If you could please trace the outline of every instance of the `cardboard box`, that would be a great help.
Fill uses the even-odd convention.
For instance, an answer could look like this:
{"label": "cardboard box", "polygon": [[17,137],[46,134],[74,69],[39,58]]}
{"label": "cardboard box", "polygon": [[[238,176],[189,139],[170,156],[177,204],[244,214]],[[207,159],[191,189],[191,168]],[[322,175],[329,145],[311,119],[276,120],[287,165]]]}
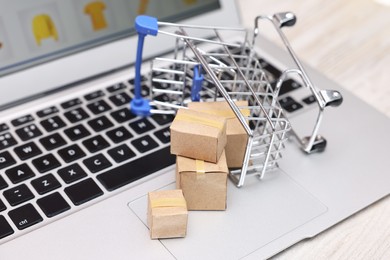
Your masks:
{"label": "cardboard box", "polygon": [[227,141],[226,136],[226,119],[223,117],[199,112],[187,109],[179,109],[170,127],[171,135],[171,153],[173,154],[206,161],[216,163],[221,155],[225,147]]}
{"label": "cardboard box", "polygon": [[[224,116],[227,120],[226,134],[227,136],[227,143],[225,149],[227,161],[228,168],[241,168],[242,166],[246,148],[248,139],[248,136],[244,128],[226,101],[219,101],[217,102],[192,102],[188,104],[188,108],[205,113],[215,115]],[[238,107],[248,105],[248,101],[235,101]],[[249,116],[250,111],[247,109],[241,109],[242,115]]]}
{"label": "cardboard box", "polygon": [[188,210],[226,210],[227,186],[228,167],[227,169],[225,152],[223,152],[219,160],[216,164],[180,156],[177,156],[176,167],[176,187],[182,190],[187,203]]}
{"label": "cardboard box", "polygon": [[181,190],[163,190],[161,191],[150,192],[148,195],[148,213],[147,218],[151,239],[185,237],[187,230],[188,212],[185,199]]}

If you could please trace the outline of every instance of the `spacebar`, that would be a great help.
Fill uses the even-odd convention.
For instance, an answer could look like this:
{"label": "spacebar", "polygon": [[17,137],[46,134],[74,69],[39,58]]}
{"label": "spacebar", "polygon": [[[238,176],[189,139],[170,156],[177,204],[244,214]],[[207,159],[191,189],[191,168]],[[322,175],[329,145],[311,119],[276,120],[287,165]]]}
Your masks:
{"label": "spacebar", "polygon": [[119,188],[127,184],[146,176],[171,165],[175,163],[176,157],[170,154],[170,148],[169,146],[162,149],[125,164],[113,169],[103,173],[97,176],[97,178],[107,190],[111,191]]}

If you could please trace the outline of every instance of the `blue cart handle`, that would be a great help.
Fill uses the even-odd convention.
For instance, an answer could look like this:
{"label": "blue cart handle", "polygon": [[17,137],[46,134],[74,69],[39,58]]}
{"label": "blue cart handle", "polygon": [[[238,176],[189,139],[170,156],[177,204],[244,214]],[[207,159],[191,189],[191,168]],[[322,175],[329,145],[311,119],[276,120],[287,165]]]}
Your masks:
{"label": "blue cart handle", "polygon": [[196,65],[194,68],[194,73],[191,91],[191,100],[196,102],[200,101],[200,92],[202,88],[202,83],[204,78],[201,72],[201,65]]}
{"label": "blue cart handle", "polygon": [[149,116],[151,108],[149,102],[149,100],[145,99],[141,96],[141,74],[142,58],[144,42],[145,37],[148,35],[156,36],[158,33],[158,23],[157,18],[143,15],[136,17],[135,22],[135,28],[138,34],[138,39],[137,52],[135,66],[135,82],[134,80],[135,88],[135,97],[130,103],[130,109],[133,114],[140,116]]}

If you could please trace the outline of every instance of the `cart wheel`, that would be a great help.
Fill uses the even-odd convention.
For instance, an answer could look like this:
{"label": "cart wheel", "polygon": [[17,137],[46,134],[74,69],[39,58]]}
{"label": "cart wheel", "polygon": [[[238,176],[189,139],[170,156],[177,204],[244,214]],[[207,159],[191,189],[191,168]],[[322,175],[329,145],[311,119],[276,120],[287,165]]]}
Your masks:
{"label": "cart wheel", "polygon": [[325,106],[329,106],[336,107],[342,104],[343,100],[343,98],[339,91],[333,90],[320,90],[320,94],[321,94],[325,102]]}

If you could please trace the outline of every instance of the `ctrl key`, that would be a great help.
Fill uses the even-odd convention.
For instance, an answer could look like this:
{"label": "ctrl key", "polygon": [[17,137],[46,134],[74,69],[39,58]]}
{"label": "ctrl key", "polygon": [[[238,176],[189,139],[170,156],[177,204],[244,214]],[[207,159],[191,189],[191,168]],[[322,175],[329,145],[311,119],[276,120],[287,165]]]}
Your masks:
{"label": "ctrl key", "polygon": [[20,207],[16,209],[12,210],[8,213],[9,216],[14,223],[16,227],[20,230],[24,229],[38,223],[42,221],[43,219],[39,214],[32,204],[27,204],[25,205]]}

